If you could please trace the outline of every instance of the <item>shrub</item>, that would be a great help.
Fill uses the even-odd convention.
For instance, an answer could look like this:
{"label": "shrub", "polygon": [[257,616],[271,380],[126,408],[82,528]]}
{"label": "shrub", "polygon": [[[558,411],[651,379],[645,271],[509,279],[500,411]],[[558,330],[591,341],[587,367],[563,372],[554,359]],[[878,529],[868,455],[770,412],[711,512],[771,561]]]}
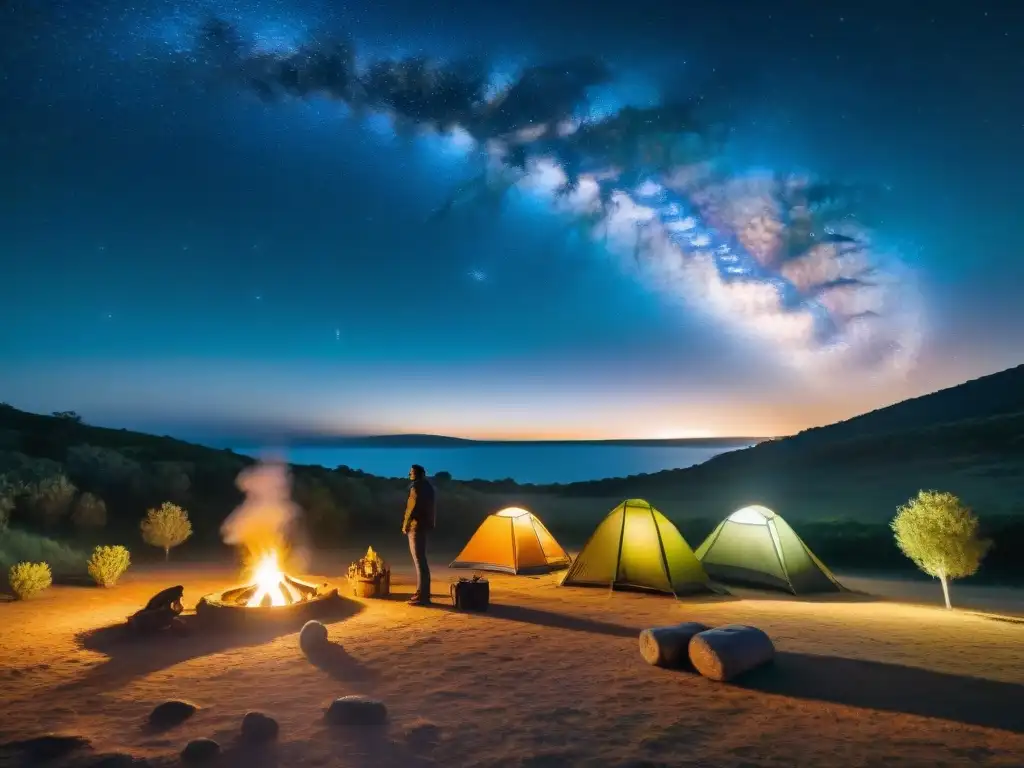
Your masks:
{"label": "shrub", "polygon": [[30,486],[27,490],[28,501],[32,515],[38,522],[47,527],[53,527],[60,523],[68,513],[77,491],[75,487],[64,474],[56,474],[38,481]]}
{"label": "shrub", "polygon": [[9,574],[9,583],[17,598],[23,600],[28,599],[42,592],[52,584],[52,578],[50,567],[45,563],[21,562],[11,567]]}
{"label": "shrub", "polygon": [[107,521],[106,503],[101,498],[87,492],[80,495],[76,501],[72,514],[72,522],[78,530],[92,530],[104,528]]}
{"label": "shrub", "polygon": [[192,530],[187,512],[177,505],[170,502],[165,502],[158,508],[150,509],[141,524],[142,535],[145,542],[151,545],[163,548],[165,553],[165,560],[169,558],[169,549],[178,546],[191,536]]}
{"label": "shrub", "polygon": [[55,576],[85,575],[86,556],[81,552],[44,536],[12,528],[0,533],[0,574],[15,564],[26,561],[47,563]]}
{"label": "shrub", "polygon": [[947,609],[951,608],[948,585],[949,580],[973,575],[979,568],[981,561],[992,543],[978,537],[978,518],[952,493],[922,490],[905,505],[900,507],[891,524],[899,549],[924,572],[940,580]]}
{"label": "shrub", "polygon": [[105,587],[113,587],[130,565],[130,553],[124,546],[116,545],[114,546],[97,546],[87,564],[88,573],[98,585]]}

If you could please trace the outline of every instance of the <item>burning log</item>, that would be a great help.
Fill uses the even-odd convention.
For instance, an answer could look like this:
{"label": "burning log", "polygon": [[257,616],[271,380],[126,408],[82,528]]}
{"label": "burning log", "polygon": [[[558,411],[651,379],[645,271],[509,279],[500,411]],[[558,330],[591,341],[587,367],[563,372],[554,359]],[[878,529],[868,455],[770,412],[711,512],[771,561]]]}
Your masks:
{"label": "burning log", "polygon": [[348,569],[348,581],[355,597],[387,597],[390,593],[390,568],[379,554],[369,547],[365,556],[351,564]]}

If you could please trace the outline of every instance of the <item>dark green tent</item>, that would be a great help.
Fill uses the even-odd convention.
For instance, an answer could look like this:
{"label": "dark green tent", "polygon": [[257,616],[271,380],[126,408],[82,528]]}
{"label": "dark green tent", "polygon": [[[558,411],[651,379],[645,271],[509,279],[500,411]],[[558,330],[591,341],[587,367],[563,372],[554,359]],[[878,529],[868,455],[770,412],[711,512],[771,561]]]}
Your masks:
{"label": "dark green tent", "polygon": [[750,506],[738,510],[722,521],[697,550],[696,555],[711,578],[722,583],[783,590],[796,594],[837,591],[844,589],[834,576],[781,517],[763,506]]}
{"label": "dark green tent", "polygon": [[644,500],[632,499],[625,501],[613,509],[598,526],[563,578],[562,586],[599,586],[650,590],[678,595],[714,591],[707,575],[684,538],[672,522]]}

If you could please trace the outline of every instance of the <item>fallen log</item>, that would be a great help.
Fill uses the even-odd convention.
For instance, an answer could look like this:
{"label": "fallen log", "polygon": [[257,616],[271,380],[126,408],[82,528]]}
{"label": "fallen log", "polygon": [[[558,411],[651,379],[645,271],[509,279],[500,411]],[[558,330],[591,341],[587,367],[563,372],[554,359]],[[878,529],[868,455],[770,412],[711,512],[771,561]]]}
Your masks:
{"label": "fallen log", "polygon": [[696,622],[685,622],[677,625],[649,628],[642,631],[639,636],[639,648],[641,656],[648,664],[668,668],[677,668],[689,666],[688,647],[691,640],[694,636],[709,629],[706,625]]}
{"label": "fallen log", "polygon": [[742,625],[727,625],[699,633],[690,640],[688,654],[693,667],[703,676],[716,681],[729,681],[737,676],[768,663],[774,659],[775,651],[773,643],[767,634],[758,628]]}

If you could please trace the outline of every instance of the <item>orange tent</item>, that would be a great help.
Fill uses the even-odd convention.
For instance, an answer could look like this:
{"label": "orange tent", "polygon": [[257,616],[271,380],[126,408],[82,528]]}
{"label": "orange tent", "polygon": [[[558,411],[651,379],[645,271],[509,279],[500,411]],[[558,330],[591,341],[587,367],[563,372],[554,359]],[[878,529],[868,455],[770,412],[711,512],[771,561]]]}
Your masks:
{"label": "orange tent", "polygon": [[515,574],[545,572],[567,567],[571,559],[538,518],[526,509],[511,507],[492,514],[485,519],[450,567],[497,571]]}

